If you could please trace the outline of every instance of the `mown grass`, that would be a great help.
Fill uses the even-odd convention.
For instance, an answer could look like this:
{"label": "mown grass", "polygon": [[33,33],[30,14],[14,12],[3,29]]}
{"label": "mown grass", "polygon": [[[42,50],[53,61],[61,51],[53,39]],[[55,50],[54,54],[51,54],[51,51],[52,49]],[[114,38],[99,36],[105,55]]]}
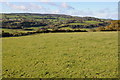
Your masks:
{"label": "mown grass", "polygon": [[53,33],[39,34],[27,36],[17,37],[5,38],[1,39],[3,40],[3,73],[3,77],[8,78],[14,77],[15,78],[29,78],[27,77],[34,78],[84,78],[116,78],[117,76],[118,59],[117,46],[117,32],[88,32],[84,33]]}

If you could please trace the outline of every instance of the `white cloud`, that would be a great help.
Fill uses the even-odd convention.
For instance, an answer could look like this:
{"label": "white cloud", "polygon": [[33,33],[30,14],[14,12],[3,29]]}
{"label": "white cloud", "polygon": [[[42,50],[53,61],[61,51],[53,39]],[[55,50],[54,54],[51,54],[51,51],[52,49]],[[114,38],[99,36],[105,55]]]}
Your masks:
{"label": "white cloud", "polygon": [[[45,2],[44,3],[58,8],[61,9],[75,9],[73,7],[64,2],[61,4],[56,4],[55,2],[51,2],[47,0],[42,2]],[[41,3],[42,1],[43,0],[39,0]]]}
{"label": "white cloud", "polygon": [[7,2],[6,1],[6,5],[7,5],[12,8],[18,10],[28,11],[30,9],[26,7],[27,6],[21,5],[17,5]]}
{"label": "white cloud", "polygon": [[21,5],[23,4],[20,5],[17,5],[10,2],[6,2],[5,4],[11,8],[17,10],[19,10],[27,12],[31,12],[43,10],[46,11],[46,8],[43,7],[39,5],[37,5],[33,3],[28,3],[25,5],[26,4]]}
{"label": "white cloud", "polygon": [[69,11],[67,12],[71,15],[75,15],[84,16],[89,16],[93,15],[93,11],[92,10],[88,10],[87,9],[83,10],[75,10]]}
{"label": "white cloud", "polygon": [[55,14],[53,13],[58,13],[59,15],[60,11],[61,10],[56,10],[51,13]]}
{"label": "white cloud", "polygon": [[38,0],[36,1],[45,2],[50,2],[52,0]]}
{"label": "white cloud", "polygon": [[69,9],[75,9],[73,7],[64,2],[64,3],[61,4],[61,7]]}
{"label": "white cloud", "polygon": [[108,8],[105,8],[100,10],[97,12],[103,13],[110,12],[112,11]]}
{"label": "white cloud", "polygon": [[0,0],[0,2],[3,2],[7,0],[5,0]]}
{"label": "white cloud", "polygon": [[30,6],[29,7],[33,9],[44,9],[44,7],[42,7],[42,6],[31,3],[30,2]]}
{"label": "white cloud", "polygon": [[[109,19],[107,18],[112,19],[117,19],[118,18],[118,14],[116,10],[116,12],[112,12],[113,10],[106,8],[107,9],[97,10],[99,11],[94,11],[90,9],[78,10],[76,10],[68,11],[69,14],[75,16],[86,16],[95,17]],[[103,11],[102,12],[102,10],[103,10]]]}

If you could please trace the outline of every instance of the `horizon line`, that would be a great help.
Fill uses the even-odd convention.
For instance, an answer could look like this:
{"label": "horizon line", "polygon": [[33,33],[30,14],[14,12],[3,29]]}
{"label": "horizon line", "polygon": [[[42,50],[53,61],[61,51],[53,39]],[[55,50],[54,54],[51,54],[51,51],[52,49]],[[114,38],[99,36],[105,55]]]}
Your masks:
{"label": "horizon line", "polygon": [[[35,13],[33,12],[34,13],[28,12],[17,12],[19,13],[15,12],[16,13],[12,12],[0,12],[0,14],[53,14],[51,13]],[[113,19],[109,18],[103,18],[91,16],[80,16],[76,15],[64,14],[60,13],[62,14],[55,13],[54,15],[65,15],[77,17],[92,17],[102,19],[107,19],[114,20],[118,20],[120,19],[116,19],[112,18]]]}

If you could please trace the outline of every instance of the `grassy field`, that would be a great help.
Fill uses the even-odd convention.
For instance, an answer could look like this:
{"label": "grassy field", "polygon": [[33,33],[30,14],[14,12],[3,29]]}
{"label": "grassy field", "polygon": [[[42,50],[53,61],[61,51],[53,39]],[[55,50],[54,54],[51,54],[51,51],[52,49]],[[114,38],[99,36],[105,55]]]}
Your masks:
{"label": "grassy field", "polygon": [[85,21],[86,23],[93,24],[101,23],[103,22],[93,21]]}
{"label": "grassy field", "polygon": [[85,23],[71,23],[68,25],[81,25],[94,24],[101,23],[103,22],[95,21],[85,21]]}
{"label": "grassy field", "polygon": [[3,30],[4,32],[15,33],[20,33],[21,32],[22,33],[33,32],[32,30],[30,31],[20,29],[0,29],[2,31]]}
{"label": "grassy field", "polygon": [[117,76],[118,59],[117,40],[117,32],[82,32],[80,33],[51,33],[31,35],[29,36],[3,38],[3,77],[8,78],[14,77],[15,78],[29,78],[27,77],[34,78],[116,78]]}

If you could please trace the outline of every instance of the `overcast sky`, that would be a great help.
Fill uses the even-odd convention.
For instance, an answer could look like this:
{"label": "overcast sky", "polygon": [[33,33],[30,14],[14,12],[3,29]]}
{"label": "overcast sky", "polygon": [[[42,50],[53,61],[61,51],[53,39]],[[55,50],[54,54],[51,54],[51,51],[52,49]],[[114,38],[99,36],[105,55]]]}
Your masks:
{"label": "overcast sky", "polygon": [[38,0],[37,2],[33,1],[35,2],[30,1],[32,2],[16,2],[18,1],[14,2],[8,1],[0,3],[1,6],[2,4],[2,10],[0,12],[3,13],[35,13],[56,14],[63,14],[77,16],[88,16],[102,18],[106,18],[117,19],[118,15],[118,2],[92,2],[94,1],[89,2],[85,1],[87,2],[81,2],[83,1],[79,2],[75,1],[76,0],[69,2],[61,2],[63,1],[59,2],[51,1],[51,2],[47,0],[41,1],[43,0]]}

